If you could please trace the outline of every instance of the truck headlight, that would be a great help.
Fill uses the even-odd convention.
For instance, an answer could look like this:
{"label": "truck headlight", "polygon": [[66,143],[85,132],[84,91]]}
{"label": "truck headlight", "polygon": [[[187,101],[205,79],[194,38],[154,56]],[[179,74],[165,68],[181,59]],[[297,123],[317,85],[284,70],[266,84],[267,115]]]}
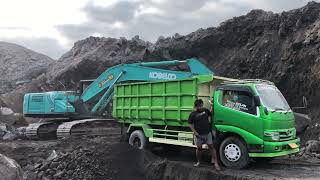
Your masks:
{"label": "truck headlight", "polygon": [[272,140],[275,141],[279,141],[280,140],[280,136],[279,132],[264,132],[264,136],[271,137]]}

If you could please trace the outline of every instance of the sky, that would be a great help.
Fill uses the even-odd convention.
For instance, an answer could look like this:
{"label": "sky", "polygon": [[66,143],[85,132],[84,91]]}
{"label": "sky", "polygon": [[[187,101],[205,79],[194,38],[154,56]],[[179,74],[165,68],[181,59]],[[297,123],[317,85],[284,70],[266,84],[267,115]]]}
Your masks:
{"label": "sky", "polygon": [[201,28],[217,26],[222,22],[235,16],[244,15],[254,9],[262,9],[267,11],[280,12],[289,10],[301,7],[307,4],[308,0],[0,0],[0,41],[16,43],[41,53],[45,54],[54,59],[58,59],[61,55],[71,49],[75,42],[90,36],[107,37],[115,37],[113,38],[125,37],[129,39],[138,34],[141,39],[155,42],[159,36],[171,36],[177,33],[184,35]]}

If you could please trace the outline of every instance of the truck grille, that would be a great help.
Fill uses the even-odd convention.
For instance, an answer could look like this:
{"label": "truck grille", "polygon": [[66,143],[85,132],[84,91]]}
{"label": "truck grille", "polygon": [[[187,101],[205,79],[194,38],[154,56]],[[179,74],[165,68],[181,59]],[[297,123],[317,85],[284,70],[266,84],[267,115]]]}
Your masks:
{"label": "truck grille", "polygon": [[295,134],[294,130],[295,131],[296,130],[292,129],[291,129],[284,131],[280,131],[279,133],[280,137],[280,141],[284,141],[294,139],[295,137],[294,138]]}

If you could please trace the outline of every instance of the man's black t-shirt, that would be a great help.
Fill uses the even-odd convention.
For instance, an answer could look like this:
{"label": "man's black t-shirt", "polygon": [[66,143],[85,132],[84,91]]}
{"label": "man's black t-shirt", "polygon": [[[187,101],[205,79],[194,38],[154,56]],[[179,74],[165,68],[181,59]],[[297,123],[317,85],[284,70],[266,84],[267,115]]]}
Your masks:
{"label": "man's black t-shirt", "polygon": [[198,111],[194,111],[189,115],[189,119],[188,120],[189,124],[193,124],[195,129],[200,135],[204,135],[209,133],[210,131],[211,133],[211,125],[208,118],[213,116],[212,115],[211,113],[208,109],[204,108],[202,110]]}

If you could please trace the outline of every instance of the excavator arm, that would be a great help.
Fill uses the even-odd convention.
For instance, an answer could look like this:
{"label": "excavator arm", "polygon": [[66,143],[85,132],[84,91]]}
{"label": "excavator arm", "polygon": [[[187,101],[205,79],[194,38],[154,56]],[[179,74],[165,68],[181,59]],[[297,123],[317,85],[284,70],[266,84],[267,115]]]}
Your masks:
{"label": "excavator arm", "polygon": [[[184,79],[196,75],[213,74],[213,72],[195,58],[182,61],[176,60],[169,61],[151,62],[146,62],[131,64],[121,64],[110,68],[105,71],[93,82],[86,88],[80,97],[81,100],[85,103],[89,102],[95,99],[99,96],[99,100],[96,102],[94,104],[90,110],[93,113],[100,113],[105,108],[112,98],[113,94],[113,89],[115,84],[127,81],[146,81],[167,80]],[[165,66],[175,66],[181,64],[185,64],[189,66],[190,72],[177,71],[162,69],[158,67]]]}

